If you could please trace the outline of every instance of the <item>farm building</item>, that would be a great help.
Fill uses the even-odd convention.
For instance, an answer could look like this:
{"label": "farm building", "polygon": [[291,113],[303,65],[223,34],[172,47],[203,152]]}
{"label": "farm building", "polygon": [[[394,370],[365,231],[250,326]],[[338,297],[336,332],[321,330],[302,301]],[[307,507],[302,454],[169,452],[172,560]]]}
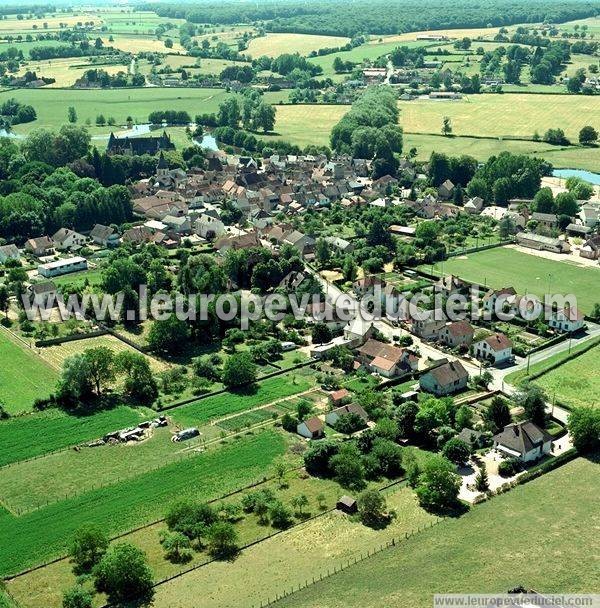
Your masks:
{"label": "farm building", "polygon": [[87,270],[88,266],[87,260],[82,257],[73,257],[71,258],[63,259],[56,261],[38,265],[38,273],[46,278],[50,278],[75,272]]}
{"label": "farm building", "polygon": [[345,496],[340,497],[336,504],[336,508],[345,513],[352,514],[356,513],[358,509],[357,502],[354,498],[347,495],[343,495]]}
{"label": "farm building", "polygon": [[309,439],[317,439],[323,436],[324,432],[324,425],[322,421],[317,417],[312,417],[302,422],[297,425],[297,433],[302,436]]}

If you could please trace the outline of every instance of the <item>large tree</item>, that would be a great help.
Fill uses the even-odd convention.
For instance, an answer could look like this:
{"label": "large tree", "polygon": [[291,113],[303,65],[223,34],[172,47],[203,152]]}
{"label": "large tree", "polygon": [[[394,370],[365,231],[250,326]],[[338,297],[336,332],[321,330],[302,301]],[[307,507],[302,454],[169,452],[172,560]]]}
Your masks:
{"label": "large tree", "polygon": [[111,546],[94,570],[95,586],[97,591],[107,594],[109,602],[117,605],[135,602],[149,604],[154,596],[152,573],[147,563],[146,556],[139,548],[127,543],[121,543]]}
{"label": "large tree", "polygon": [[227,358],[224,365],[223,372],[223,383],[230,388],[234,388],[254,383],[256,380],[256,366],[249,353],[245,352],[236,353]]}

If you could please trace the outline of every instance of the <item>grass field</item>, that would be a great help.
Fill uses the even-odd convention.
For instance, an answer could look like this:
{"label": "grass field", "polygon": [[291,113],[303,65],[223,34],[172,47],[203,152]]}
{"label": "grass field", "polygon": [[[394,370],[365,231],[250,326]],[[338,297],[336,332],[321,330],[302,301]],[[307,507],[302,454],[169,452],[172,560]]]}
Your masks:
{"label": "grass field", "polygon": [[[285,533],[245,550],[234,563],[216,562],[157,588],[155,603],[156,608],[192,608],[196,606],[197,592],[202,589],[202,608],[227,608],[232,605],[255,606],[280,592],[336,566],[371,548],[377,546],[429,522],[433,518],[419,508],[413,494],[409,489],[402,488],[387,496],[388,506],[396,510],[398,516],[386,529],[378,531],[370,529],[340,513],[335,512],[299,526]],[[252,574],[258,570],[262,573],[259,578]]]}
{"label": "grass field", "polygon": [[286,33],[268,33],[264,36],[254,38],[250,41],[248,49],[244,52],[254,58],[262,56],[275,57],[287,53],[298,53],[301,55],[307,55],[311,52],[324,48],[340,47],[348,43],[351,39],[344,37],[317,35]]}
{"label": "grass field", "polygon": [[3,540],[0,550],[0,576],[17,572],[29,566],[64,553],[73,532],[86,522],[93,522],[101,527],[110,535],[118,534],[161,517],[170,501],[187,496],[194,496],[201,500],[213,499],[260,479],[273,460],[284,453],[286,446],[284,435],[271,431],[261,433],[191,458],[167,465],[156,471],[151,471],[112,485],[80,495],[16,517],[0,507],[0,535]]}
{"label": "grass field", "polygon": [[10,414],[31,411],[35,399],[47,397],[54,389],[58,376],[55,370],[31,350],[12,338],[5,330],[0,330],[0,400]]}
{"label": "grass field", "polygon": [[287,397],[306,391],[314,386],[314,379],[310,376],[292,372],[292,373],[266,379],[257,384],[253,392],[245,393],[237,393],[227,392],[200,400],[177,408],[169,412],[176,422],[184,426],[197,426],[219,417],[245,411]]}
{"label": "grass field", "polygon": [[[112,335],[107,335],[66,342],[59,345],[43,347],[39,350],[41,357],[51,365],[57,369],[61,368],[66,358],[81,353],[87,349],[101,347],[107,347],[117,354],[124,351],[134,352],[133,348]],[[156,373],[163,371],[168,368],[167,364],[153,357],[146,356],[152,370]]]}
{"label": "grass field", "polygon": [[[438,274],[455,274],[467,280],[495,288],[513,286],[519,295],[529,293],[542,297],[547,293],[572,293],[577,296],[578,306],[584,313],[589,311],[598,300],[597,285],[600,278],[600,269],[593,267],[585,267],[567,262],[554,261],[520,252],[510,247],[501,247],[463,256],[451,258],[434,266],[434,272]],[[432,266],[428,265],[424,269],[430,271]]]}
{"label": "grass field", "polygon": [[72,416],[58,410],[54,410],[17,417],[0,422],[0,466],[39,456],[44,454],[98,438],[108,432],[131,426],[151,417],[153,413],[145,408],[135,409],[123,406],[88,416]]}
{"label": "grass field", "polygon": [[440,133],[444,116],[450,117],[454,134],[500,137],[513,136],[532,137],[536,129],[541,136],[547,129],[558,127],[563,129],[567,137],[576,143],[579,130],[587,124],[597,124],[600,120],[600,105],[593,96],[541,95],[519,94],[487,94],[468,96],[458,101],[414,100],[409,102],[399,101],[400,123],[406,131],[420,133]]}
{"label": "grass field", "polygon": [[329,137],[331,129],[351,107],[347,105],[279,105],[277,107],[275,131],[280,135],[264,137],[273,140],[280,139],[294,143],[300,146],[306,146],[310,144],[329,145]]}
{"label": "grass field", "polygon": [[[336,575],[295,594],[279,603],[282,608],[297,608],[306,607],[333,608],[394,606],[400,608],[430,608],[433,593],[504,593],[518,585],[549,593],[589,593],[600,586],[600,574],[595,557],[600,551],[600,536],[596,532],[600,521],[595,497],[600,488],[600,464],[579,458],[538,479],[474,508],[461,518],[447,521]],[[583,546],[586,556],[580,555]]]}
{"label": "grass field", "polygon": [[561,366],[546,373],[535,380],[535,384],[539,385],[545,390],[552,401],[556,400],[569,406],[600,407],[600,376],[598,372],[600,368],[600,346],[596,346],[587,352],[566,362]]}

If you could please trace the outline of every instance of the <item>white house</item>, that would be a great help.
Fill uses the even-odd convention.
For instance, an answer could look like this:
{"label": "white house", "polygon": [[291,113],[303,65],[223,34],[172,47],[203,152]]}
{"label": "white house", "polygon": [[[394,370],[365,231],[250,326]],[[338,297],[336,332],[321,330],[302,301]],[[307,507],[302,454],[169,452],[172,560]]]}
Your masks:
{"label": "white house", "polygon": [[555,330],[566,333],[569,332],[575,332],[583,328],[584,322],[584,315],[576,308],[565,307],[565,308],[558,310],[550,310],[550,314],[548,316],[548,325]]}
{"label": "white house", "polygon": [[316,439],[322,437],[324,433],[324,425],[321,419],[317,417],[312,417],[302,422],[297,425],[297,433],[302,436],[309,439]]}
{"label": "white house", "polygon": [[537,460],[550,453],[552,446],[552,437],[545,431],[530,421],[508,424],[503,431],[493,437],[494,444],[494,448],[513,458],[517,458],[523,462],[529,462]]}
{"label": "white house", "polygon": [[225,225],[220,218],[207,214],[200,214],[194,223],[194,232],[203,238],[211,239],[219,237],[226,233]]}
{"label": "white house", "polygon": [[39,265],[38,268],[38,273],[42,276],[49,278],[80,271],[87,270],[88,266],[86,258],[81,257],[71,257],[73,258],[64,259]]}
{"label": "white house", "polygon": [[512,342],[507,336],[501,333],[495,333],[477,342],[473,346],[473,352],[476,358],[496,364],[511,360],[513,356],[512,353]]}
{"label": "white house", "polygon": [[67,228],[61,228],[53,235],[52,240],[54,243],[56,249],[61,250],[73,249],[73,250],[83,247],[87,242],[87,237],[77,232]]}

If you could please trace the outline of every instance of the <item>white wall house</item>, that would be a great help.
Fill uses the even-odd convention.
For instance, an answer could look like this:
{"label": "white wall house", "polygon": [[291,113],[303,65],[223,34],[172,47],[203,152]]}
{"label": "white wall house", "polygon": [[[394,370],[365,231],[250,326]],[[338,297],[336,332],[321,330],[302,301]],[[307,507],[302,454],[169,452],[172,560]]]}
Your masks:
{"label": "white wall house", "polygon": [[508,337],[501,333],[497,333],[487,337],[477,342],[473,346],[473,353],[477,359],[490,362],[496,364],[508,361],[512,359],[512,343]]}

